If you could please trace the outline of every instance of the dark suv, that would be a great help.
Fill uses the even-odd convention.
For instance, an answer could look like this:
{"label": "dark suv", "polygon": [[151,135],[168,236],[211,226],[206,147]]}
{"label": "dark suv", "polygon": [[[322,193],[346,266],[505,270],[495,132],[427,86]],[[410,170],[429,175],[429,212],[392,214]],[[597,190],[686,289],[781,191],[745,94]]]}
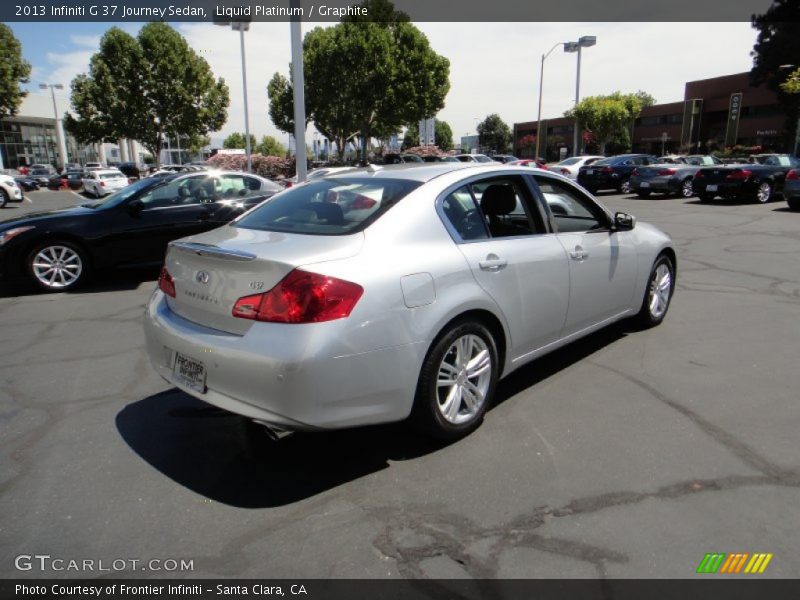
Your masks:
{"label": "dark suv", "polygon": [[116,168],[128,177],[136,179],[140,178],[142,169],[134,162],[123,162]]}
{"label": "dark suv", "polygon": [[642,154],[625,154],[598,160],[590,165],[580,168],[577,178],[577,182],[592,193],[602,190],[613,189],[621,193],[627,194],[631,192],[630,176],[636,167],[654,164],[659,164],[658,158],[652,155]]}

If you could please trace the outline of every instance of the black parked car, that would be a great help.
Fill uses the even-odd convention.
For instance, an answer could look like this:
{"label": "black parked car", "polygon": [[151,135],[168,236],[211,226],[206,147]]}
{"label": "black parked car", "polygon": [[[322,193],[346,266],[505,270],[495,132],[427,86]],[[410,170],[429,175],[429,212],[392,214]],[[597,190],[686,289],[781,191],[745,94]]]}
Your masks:
{"label": "black parked car", "polygon": [[14,179],[19,187],[24,191],[37,191],[40,186],[36,180],[28,176],[15,176]]}
{"label": "black parked car", "polygon": [[239,173],[205,173],[201,172],[140,180],[101,200],[66,209],[31,214],[0,222],[0,275],[6,278],[28,275],[43,291],[65,291],[80,285],[91,272],[112,267],[158,265],[163,261],[167,245],[172,240],[219,227],[282,189],[277,184],[257,176]]}
{"label": "black parked car", "polygon": [[773,154],[774,155],[758,155],[756,158],[761,164],[747,164],[729,165],[701,169],[695,176],[694,181],[695,192],[701,201],[709,201],[718,196],[727,199],[736,199],[755,200],[761,203],[766,203],[778,192],[782,190],[787,174],[791,169],[800,167],[800,161],[793,156]]}
{"label": "black parked car", "polygon": [[37,184],[43,187],[47,186],[49,178],[53,176],[58,174],[56,172],[52,167],[48,168],[41,167],[43,168],[32,168],[28,176],[30,178],[37,182]]}
{"label": "black parked car", "polygon": [[120,171],[125,175],[131,179],[137,179],[141,178],[141,174],[144,169],[140,169],[140,167],[134,162],[123,162],[116,168]]}
{"label": "black parked car", "polygon": [[84,172],[76,170],[66,172],[60,175],[53,175],[48,181],[47,188],[51,190],[58,190],[64,187],[68,187],[71,191],[77,191],[83,189],[83,184]]}
{"label": "black parked car", "polygon": [[[660,164],[638,167],[633,170],[630,180],[631,190],[641,198],[649,197],[651,193],[671,194],[689,198],[694,195],[693,179],[697,172],[705,166],[722,165],[721,161],[716,157],[708,155],[694,155],[685,157],[673,157],[674,163],[663,163],[664,157],[659,158]],[[683,162],[677,162],[679,158]]]}
{"label": "black parked car", "polygon": [[625,194],[631,192],[630,176],[635,168],[658,163],[657,157],[645,154],[625,154],[599,160],[590,165],[581,167],[578,173],[577,182],[592,193],[602,190],[612,189]]}

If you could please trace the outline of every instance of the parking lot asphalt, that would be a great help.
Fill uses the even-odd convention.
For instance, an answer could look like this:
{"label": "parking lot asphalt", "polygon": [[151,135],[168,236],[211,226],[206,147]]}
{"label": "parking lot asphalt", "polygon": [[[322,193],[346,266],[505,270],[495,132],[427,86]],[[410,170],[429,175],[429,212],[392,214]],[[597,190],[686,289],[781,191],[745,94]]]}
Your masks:
{"label": "parking lot asphalt", "polygon": [[[141,322],[144,305],[155,286],[155,272],[116,275],[73,294],[38,295],[23,286],[6,286],[0,294],[0,515],[0,576],[5,577],[93,577],[101,573],[14,568],[19,554],[46,554],[68,560],[192,559],[193,571],[172,573],[127,567],[116,576],[343,578],[441,577],[564,578],[690,578],[707,552],[767,552],[775,554],[763,577],[796,577],[800,569],[800,421],[798,352],[800,348],[800,213],[787,211],[786,204],[701,204],[695,199],[647,199],[601,194],[603,203],[663,228],[673,236],[678,248],[678,285],[670,312],[662,326],[642,332],[623,322],[532,363],[499,383],[497,401],[476,433],[447,447],[413,435],[402,424],[318,434],[300,434],[272,443],[241,418],[216,410],[178,391],[156,376],[146,359]],[[33,203],[0,211],[0,220],[33,209],[80,202],[73,193],[31,193]]]}

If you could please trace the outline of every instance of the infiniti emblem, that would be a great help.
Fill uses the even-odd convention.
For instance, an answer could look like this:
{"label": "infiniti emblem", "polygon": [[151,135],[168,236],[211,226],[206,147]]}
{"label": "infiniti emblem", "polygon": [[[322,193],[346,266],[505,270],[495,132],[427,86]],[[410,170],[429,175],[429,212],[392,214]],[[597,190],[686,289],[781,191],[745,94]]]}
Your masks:
{"label": "infiniti emblem", "polygon": [[196,283],[205,284],[209,283],[210,276],[208,272],[201,270],[196,273],[195,278]]}

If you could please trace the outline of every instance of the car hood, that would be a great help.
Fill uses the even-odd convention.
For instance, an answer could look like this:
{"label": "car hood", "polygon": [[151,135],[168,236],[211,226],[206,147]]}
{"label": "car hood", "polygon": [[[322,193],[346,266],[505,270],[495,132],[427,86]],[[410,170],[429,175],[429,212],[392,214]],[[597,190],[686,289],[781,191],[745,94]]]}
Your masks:
{"label": "car hood", "polygon": [[0,230],[6,230],[15,227],[31,224],[40,224],[46,222],[50,222],[57,221],[64,218],[71,218],[80,217],[83,215],[96,214],[96,210],[80,206],[69,208],[31,213],[5,220],[0,221]]}

